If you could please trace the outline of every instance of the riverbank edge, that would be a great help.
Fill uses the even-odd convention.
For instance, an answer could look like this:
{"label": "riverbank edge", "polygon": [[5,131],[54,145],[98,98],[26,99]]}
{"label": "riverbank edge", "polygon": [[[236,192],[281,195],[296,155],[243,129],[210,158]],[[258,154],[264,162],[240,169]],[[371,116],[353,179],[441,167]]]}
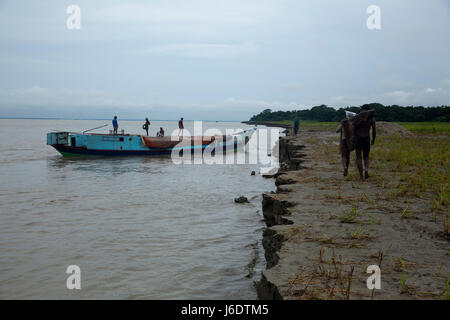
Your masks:
{"label": "riverbank edge", "polygon": [[[262,208],[264,219],[267,227],[263,229],[262,242],[266,264],[266,270],[271,268],[277,264],[279,259],[277,253],[282,247],[283,237],[270,227],[277,225],[290,224],[291,222],[283,217],[284,212],[284,208],[291,206],[284,201],[280,201],[273,198],[267,193],[263,193]],[[280,168],[274,175],[264,176],[267,178],[276,178],[288,170],[299,170],[303,167],[300,166],[301,160],[292,157],[291,152],[302,148],[302,146],[296,146],[290,143],[293,138],[293,125],[282,124],[278,123],[250,121],[241,122],[250,125],[283,128],[286,135],[278,139]],[[256,282],[256,288],[258,299],[263,300],[284,300],[278,289],[277,285],[269,281],[262,270],[260,280]],[[273,182],[277,185],[277,179]]]}
{"label": "riverbank edge", "polygon": [[269,127],[276,127],[286,129],[285,131],[287,131],[293,128],[293,125],[284,124],[275,122],[269,122],[263,121],[265,122],[253,121],[242,121],[241,123],[249,125],[253,125],[257,126],[259,125]]}
{"label": "riverbank edge", "polygon": [[[270,195],[279,193],[278,191],[269,193],[263,193],[262,208],[264,219],[266,227],[263,231],[262,240],[262,244],[266,261],[266,271],[278,264],[279,259],[278,252],[281,248],[284,241],[283,236],[271,227],[278,225],[282,225],[291,224],[292,222],[284,217],[285,209],[292,205],[286,201],[278,200]],[[298,156],[296,151],[303,148],[303,146],[291,143],[295,138],[293,135],[293,126],[284,125],[286,137],[280,137],[278,142],[279,146],[279,155],[280,167],[276,174],[268,178],[275,178],[274,184],[278,187],[279,181],[275,179],[287,171],[303,169],[300,164],[302,161]],[[260,280],[256,284],[257,295],[259,300],[282,300],[284,299],[275,283],[270,282],[265,275],[264,271],[262,271]],[[264,123],[263,125],[277,127],[281,126],[279,124]]]}

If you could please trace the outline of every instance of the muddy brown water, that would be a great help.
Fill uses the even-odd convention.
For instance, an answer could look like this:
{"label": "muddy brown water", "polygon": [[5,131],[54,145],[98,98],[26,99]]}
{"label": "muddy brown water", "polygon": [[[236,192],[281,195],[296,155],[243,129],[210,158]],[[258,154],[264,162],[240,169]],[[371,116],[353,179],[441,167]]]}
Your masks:
{"label": "muddy brown water", "polygon": [[[45,134],[53,129],[79,131],[110,123],[102,120],[19,120],[0,119],[0,262],[0,299],[7,299],[208,299],[256,299],[254,284],[265,265],[261,243],[262,232],[261,193],[276,189],[273,180],[251,175],[251,171],[259,171],[260,166],[255,164],[233,165],[174,165],[169,157],[73,158],[64,158],[46,143]],[[81,290],[68,290],[66,268],[70,265],[78,265],[81,269]],[[229,122],[203,122],[204,128],[251,128],[247,125]],[[128,132],[142,134],[142,121],[122,121],[118,124]],[[151,133],[163,126],[168,134],[178,126],[176,122],[154,122],[150,127]],[[232,200],[242,194],[250,199],[250,204],[238,205]],[[188,130],[193,123],[186,122],[185,126]],[[108,132],[106,127],[97,132]]]}

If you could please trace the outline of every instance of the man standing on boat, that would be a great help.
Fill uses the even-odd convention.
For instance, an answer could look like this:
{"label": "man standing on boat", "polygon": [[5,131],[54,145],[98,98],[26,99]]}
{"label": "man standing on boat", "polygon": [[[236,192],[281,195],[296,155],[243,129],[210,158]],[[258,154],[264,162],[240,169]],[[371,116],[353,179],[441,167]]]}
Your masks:
{"label": "man standing on boat", "polygon": [[146,130],[146,134],[148,137],[148,133],[150,122],[147,117],[144,126],[143,124],[143,129]]}
{"label": "man standing on boat", "polygon": [[183,122],[183,118],[181,118],[178,123],[179,129],[179,137],[181,133],[181,137],[183,134],[184,126]]}
{"label": "man standing on boat", "polygon": [[117,134],[118,129],[118,125],[117,116],[114,116],[114,119],[112,121],[113,126],[114,134]]}

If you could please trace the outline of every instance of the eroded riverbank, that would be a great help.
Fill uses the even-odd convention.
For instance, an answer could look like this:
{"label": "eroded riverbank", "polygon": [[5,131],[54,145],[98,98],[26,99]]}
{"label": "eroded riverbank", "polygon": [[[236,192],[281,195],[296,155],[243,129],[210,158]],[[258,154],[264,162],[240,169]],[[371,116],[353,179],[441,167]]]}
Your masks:
{"label": "eroded riverbank", "polygon": [[[332,132],[318,131],[312,132],[302,131],[297,137],[288,136],[280,139],[280,156],[281,168],[276,177],[277,192],[263,195],[263,211],[267,227],[262,235],[267,266],[257,286],[259,299],[442,299],[445,295],[446,282],[450,275],[448,235],[443,230],[439,215],[430,206],[434,195],[425,193],[419,197],[392,196],[401,184],[402,177],[374,161],[372,165],[371,177],[362,183],[358,180],[354,163],[352,163],[349,177],[343,178],[338,151],[338,137]],[[381,270],[381,290],[368,290],[366,282],[369,276],[366,272],[368,265],[379,265]]]}

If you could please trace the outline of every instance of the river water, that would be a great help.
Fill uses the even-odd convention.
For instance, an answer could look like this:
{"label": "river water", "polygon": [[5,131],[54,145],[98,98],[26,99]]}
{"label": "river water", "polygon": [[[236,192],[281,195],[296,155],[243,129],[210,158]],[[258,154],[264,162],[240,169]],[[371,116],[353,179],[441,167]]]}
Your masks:
{"label": "river water", "polygon": [[[46,146],[46,133],[52,130],[79,131],[111,123],[103,120],[20,120],[0,119],[0,299],[256,299],[254,284],[265,265],[261,242],[263,226],[260,193],[275,190],[273,180],[251,175],[252,170],[259,171],[260,166],[256,164],[226,165],[174,165],[170,157],[64,158],[50,146]],[[81,290],[69,290],[66,286],[68,265],[78,265],[81,271]],[[225,128],[250,128],[244,124],[229,122],[203,122],[203,128],[217,128],[225,132]],[[142,121],[122,121],[118,125],[127,132],[143,134]],[[168,134],[177,127],[177,122],[155,122],[149,127],[152,135],[162,126]],[[234,204],[234,198],[242,195],[249,197],[250,204]],[[186,129],[192,129],[193,123],[185,122]],[[108,127],[95,132],[108,132]]]}

